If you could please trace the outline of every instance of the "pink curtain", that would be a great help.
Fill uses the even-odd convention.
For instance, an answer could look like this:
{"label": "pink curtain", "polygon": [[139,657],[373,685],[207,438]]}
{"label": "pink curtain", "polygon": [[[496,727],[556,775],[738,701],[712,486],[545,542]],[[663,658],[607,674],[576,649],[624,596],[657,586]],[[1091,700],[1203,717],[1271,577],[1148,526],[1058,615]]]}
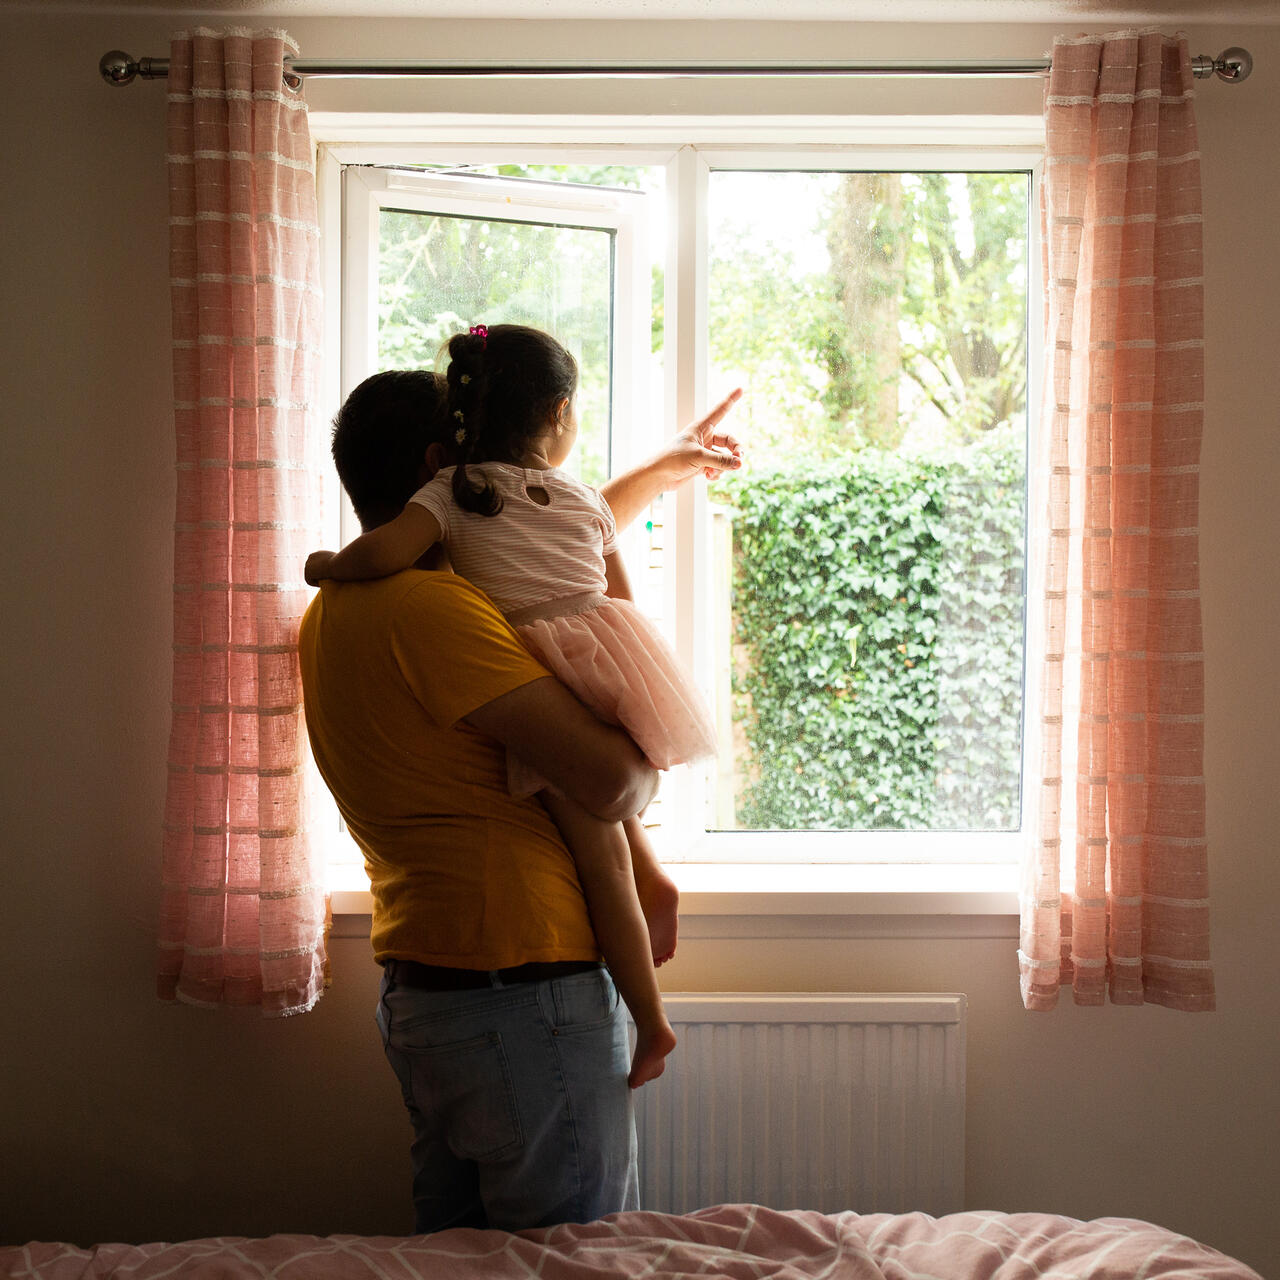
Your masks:
{"label": "pink curtain", "polygon": [[173,40],[168,84],[171,280],[178,491],[175,536],[173,709],[165,822],[158,987],[161,997],[205,1005],[258,1005],[271,1017],[304,1012],[325,987],[327,904],[321,868],[307,840],[303,732],[296,648],[298,623],[308,597],[300,570],[320,531],[321,467],[313,418],[319,353],[318,231],[312,149],[304,101],[283,83],[283,57],[293,50],[282,33],[196,31]]}
{"label": "pink curtain", "polygon": [[1198,576],[1198,468],[1203,411],[1203,303],[1200,182],[1190,63],[1186,43],[1149,32],[1056,41],[1046,99],[1047,153],[1042,198],[1047,295],[1044,489],[1048,501],[1041,772],[1036,843],[1023,890],[1020,962],[1023,1002],[1030,1009],[1050,1009],[1066,983],[1078,1004],[1151,1002],[1182,1010],[1213,1009],[1202,766],[1203,684]]}

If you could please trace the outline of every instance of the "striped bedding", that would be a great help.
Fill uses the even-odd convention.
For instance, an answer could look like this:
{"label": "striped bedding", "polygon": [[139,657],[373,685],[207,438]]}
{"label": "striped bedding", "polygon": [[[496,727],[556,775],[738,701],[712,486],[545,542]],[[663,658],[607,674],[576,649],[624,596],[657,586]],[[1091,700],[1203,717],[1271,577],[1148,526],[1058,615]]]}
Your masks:
{"label": "striped bedding", "polygon": [[694,1276],[741,1280],[1131,1280],[1262,1280],[1252,1269],[1194,1241],[1143,1221],[1114,1218],[1086,1222],[1049,1214],[968,1212],[943,1217],[778,1211],[752,1205],[722,1205],[682,1216],[631,1211],[585,1225],[567,1225],[518,1233],[457,1229],[429,1236],[385,1237],[278,1235],[263,1239],[213,1238],[174,1244],[106,1244],[86,1249],[50,1242],[0,1249],[0,1275],[27,1280],[81,1280],[112,1276],[133,1280],[201,1276],[322,1280],[355,1277],[383,1280],[592,1280],[627,1276],[657,1280]]}

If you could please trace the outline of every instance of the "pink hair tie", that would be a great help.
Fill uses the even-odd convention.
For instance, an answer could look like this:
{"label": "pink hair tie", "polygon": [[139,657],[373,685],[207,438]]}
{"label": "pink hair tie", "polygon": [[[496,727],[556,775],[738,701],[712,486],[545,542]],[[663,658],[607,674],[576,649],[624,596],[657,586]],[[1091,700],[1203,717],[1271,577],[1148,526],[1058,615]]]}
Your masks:
{"label": "pink hair tie", "polygon": [[488,329],[486,325],[481,324],[471,326],[469,331],[471,335],[478,336],[482,339],[482,343],[487,347]]}

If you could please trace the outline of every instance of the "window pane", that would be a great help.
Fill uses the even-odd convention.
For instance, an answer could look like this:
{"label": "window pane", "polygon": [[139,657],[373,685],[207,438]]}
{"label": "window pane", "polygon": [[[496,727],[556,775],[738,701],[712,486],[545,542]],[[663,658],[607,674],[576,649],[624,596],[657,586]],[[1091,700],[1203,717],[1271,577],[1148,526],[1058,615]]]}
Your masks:
{"label": "window pane", "polygon": [[378,368],[434,368],[441,343],[474,323],[521,323],[551,332],[576,357],[581,372],[578,399],[579,440],[568,466],[590,484],[600,483],[607,475],[610,430],[613,234],[609,231],[384,209],[379,216]]}
{"label": "window pane", "polygon": [[750,470],[717,485],[719,630],[728,645],[716,698],[732,710],[719,764],[716,828],[1012,830],[1019,826],[1024,626],[1028,174],[1022,173],[715,173],[710,178],[709,240],[711,385],[747,388],[734,430],[749,444]]}

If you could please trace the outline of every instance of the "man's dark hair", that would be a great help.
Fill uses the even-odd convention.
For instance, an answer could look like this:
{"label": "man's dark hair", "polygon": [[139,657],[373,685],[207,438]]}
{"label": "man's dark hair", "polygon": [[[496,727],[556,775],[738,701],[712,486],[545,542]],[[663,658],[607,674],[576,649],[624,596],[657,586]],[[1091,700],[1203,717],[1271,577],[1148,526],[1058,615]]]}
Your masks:
{"label": "man's dark hair", "polygon": [[341,482],[364,530],[384,524],[398,515],[411,495],[420,487],[419,473],[429,444],[449,444],[444,416],[445,386],[442,376],[423,370],[392,370],[370,376],[352,391],[333,422],[332,455]]}

